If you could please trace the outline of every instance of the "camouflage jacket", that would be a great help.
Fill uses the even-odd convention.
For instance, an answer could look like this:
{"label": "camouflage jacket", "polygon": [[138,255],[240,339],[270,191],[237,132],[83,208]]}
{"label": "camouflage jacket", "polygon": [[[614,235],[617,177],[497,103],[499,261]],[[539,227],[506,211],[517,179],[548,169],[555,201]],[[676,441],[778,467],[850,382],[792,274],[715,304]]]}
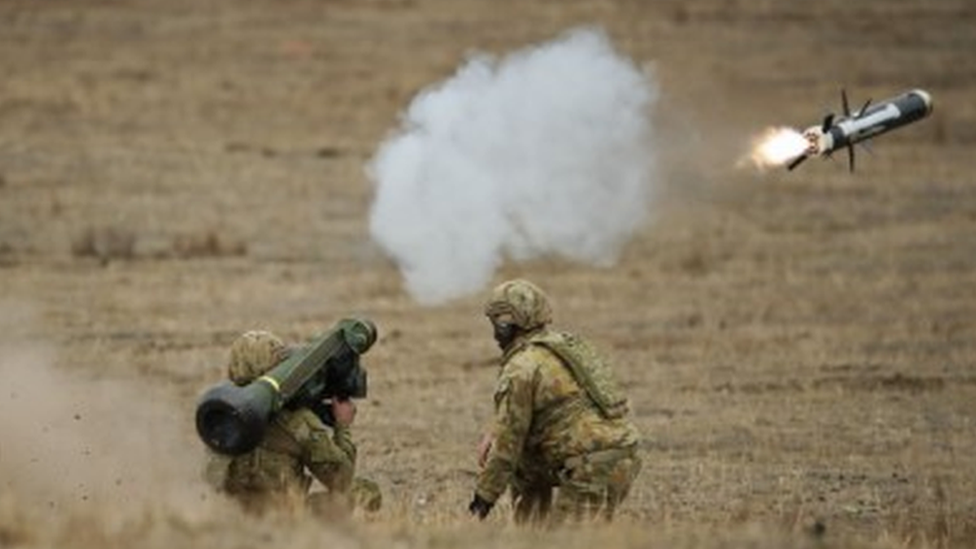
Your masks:
{"label": "camouflage jacket", "polygon": [[[567,458],[605,449],[629,447],[638,444],[638,432],[625,416],[606,417],[575,379],[571,370],[544,342],[560,337],[559,333],[543,330],[516,342],[503,356],[503,363],[494,394],[495,413],[492,431],[494,442],[485,466],[479,477],[476,492],[485,500],[493,502],[502,494],[511,482],[516,471],[559,471]],[[596,371],[598,379],[613,379],[609,372]],[[609,367],[601,360],[591,366],[597,370]]]}
{"label": "camouflage jacket", "polygon": [[306,470],[332,492],[346,492],[351,486],[355,468],[356,450],[349,428],[337,426],[330,435],[329,430],[314,413],[307,409],[301,408],[296,410],[285,409],[277,413],[269,425],[263,441],[257,448],[245,454],[232,458],[227,468],[224,488],[230,495],[263,495],[282,494],[305,495],[308,491],[312,481]]}

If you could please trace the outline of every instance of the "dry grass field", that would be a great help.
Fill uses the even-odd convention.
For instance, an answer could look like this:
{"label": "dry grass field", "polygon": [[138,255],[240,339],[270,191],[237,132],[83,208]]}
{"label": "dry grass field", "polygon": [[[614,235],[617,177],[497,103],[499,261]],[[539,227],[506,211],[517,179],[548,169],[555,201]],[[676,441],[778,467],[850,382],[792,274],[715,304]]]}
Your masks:
{"label": "dry grass field", "polygon": [[[976,545],[976,180],[976,6],[969,0],[704,0],[0,0],[0,547],[690,547],[963,547]],[[513,527],[503,503],[485,524],[473,524],[465,512],[475,476],[474,446],[489,412],[497,352],[480,311],[484,293],[423,307],[406,294],[396,267],[370,239],[366,222],[374,192],[363,170],[416,92],[451,75],[472,50],[501,54],[550,39],[581,24],[602,27],[620,52],[656,72],[662,95],[653,112],[663,173],[649,220],[612,267],[592,267],[554,258],[506,264],[493,280],[522,275],[541,284],[553,298],[558,325],[586,334],[615,359],[644,438],[645,469],[615,526],[531,532]],[[228,345],[242,331],[260,326],[299,340],[352,313],[366,315],[378,324],[382,338],[366,357],[371,396],[358,407],[359,472],[384,488],[385,509],[334,524],[277,517],[253,520],[209,492],[198,475],[205,455],[191,423],[198,393],[221,377]],[[937,108],[929,119],[878,139],[852,175],[844,162],[809,162],[796,172],[737,170],[735,160],[766,125],[812,125],[837,104],[843,86],[856,104],[920,86],[932,93]]]}

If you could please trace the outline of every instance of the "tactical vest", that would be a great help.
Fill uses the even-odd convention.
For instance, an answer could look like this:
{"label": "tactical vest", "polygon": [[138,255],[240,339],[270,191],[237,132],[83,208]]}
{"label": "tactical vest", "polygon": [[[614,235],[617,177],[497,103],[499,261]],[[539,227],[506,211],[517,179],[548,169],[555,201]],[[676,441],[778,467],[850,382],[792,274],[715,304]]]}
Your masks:
{"label": "tactical vest", "polygon": [[573,334],[551,331],[545,331],[531,338],[527,343],[542,346],[554,353],[568,369],[576,382],[583,390],[604,418],[615,419],[624,417],[627,412],[627,400],[620,393],[609,364],[587,343]]}

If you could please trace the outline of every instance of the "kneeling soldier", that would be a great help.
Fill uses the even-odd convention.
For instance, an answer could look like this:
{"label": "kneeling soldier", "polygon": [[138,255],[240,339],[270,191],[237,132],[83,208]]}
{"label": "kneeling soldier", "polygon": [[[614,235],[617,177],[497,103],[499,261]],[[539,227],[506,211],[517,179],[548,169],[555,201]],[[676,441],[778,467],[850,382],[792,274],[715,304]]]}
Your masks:
{"label": "kneeling soldier", "polygon": [[[495,408],[494,421],[478,448],[478,460],[482,467],[469,511],[483,519],[506,489],[511,487],[517,522],[546,520],[552,523],[598,517],[611,520],[617,507],[626,497],[642,465],[637,453],[639,434],[627,417],[628,405],[616,386],[610,367],[591,346],[578,336],[549,329],[551,311],[547,296],[536,286],[526,280],[511,280],[496,287],[484,310],[492,325],[495,339],[504,353],[494,396]],[[553,488],[558,490],[553,501]]]}
{"label": "kneeling soldier", "polygon": [[[354,477],[357,450],[349,431],[357,412],[352,400],[333,399],[330,406],[334,422],[331,432],[316,413],[305,407],[285,408],[275,413],[260,444],[254,450],[230,458],[213,454],[207,469],[208,480],[220,490],[242,503],[246,509],[259,512],[276,508],[281,509],[310,508],[318,514],[329,515],[347,513],[354,504],[371,511],[381,507],[381,494],[377,485],[371,481]],[[265,331],[248,331],[238,338],[231,347],[228,374],[231,381],[240,386],[246,385],[269,371],[288,356],[290,350],[277,336]],[[309,492],[314,478],[325,487],[327,491]]]}

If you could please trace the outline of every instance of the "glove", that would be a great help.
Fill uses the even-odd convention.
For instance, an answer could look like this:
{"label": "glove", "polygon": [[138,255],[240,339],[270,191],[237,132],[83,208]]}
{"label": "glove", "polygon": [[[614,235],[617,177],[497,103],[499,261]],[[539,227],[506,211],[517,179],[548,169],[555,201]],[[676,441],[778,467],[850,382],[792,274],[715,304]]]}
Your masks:
{"label": "glove", "polygon": [[493,502],[489,502],[481,497],[476,492],[474,497],[468,508],[471,514],[476,516],[482,520],[489,514],[494,504]]}

